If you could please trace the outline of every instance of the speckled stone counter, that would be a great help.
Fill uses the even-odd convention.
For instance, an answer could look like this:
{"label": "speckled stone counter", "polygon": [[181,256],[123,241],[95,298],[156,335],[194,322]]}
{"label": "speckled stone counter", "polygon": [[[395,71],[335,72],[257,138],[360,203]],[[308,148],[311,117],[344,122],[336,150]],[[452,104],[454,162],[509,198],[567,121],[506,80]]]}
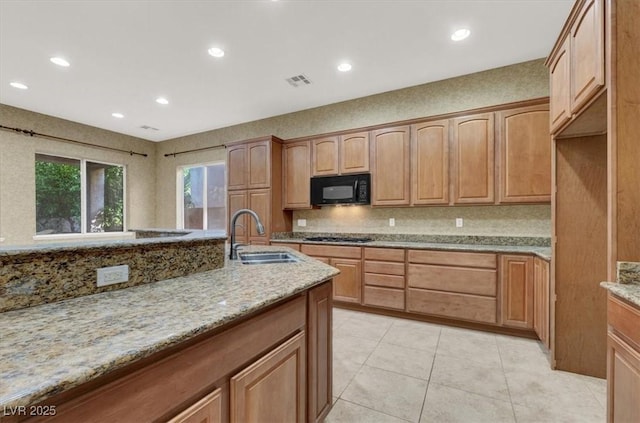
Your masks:
{"label": "speckled stone counter", "polygon": [[[32,404],[129,364],[137,360],[243,317],[327,280],[338,274],[336,269],[296,252],[291,252],[301,259],[298,263],[244,265],[238,262],[227,263],[220,269],[115,291],[102,293],[19,310],[0,313],[0,331],[2,338],[0,345],[0,407],[13,407]],[[284,247],[249,247],[244,250],[263,251],[282,251]]]}
{"label": "speckled stone counter", "polygon": [[617,262],[617,282],[602,282],[601,286],[608,290],[612,293],[626,300],[640,308],[640,262]]}
{"label": "speckled stone counter", "polygon": [[[391,236],[387,235],[382,237],[372,235],[373,241],[365,243],[351,243],[305,241],[303,236],[316,236],[316,234],[307,234],[293,233],[290,237],[282,236],[271,240],[272,244],[283,243],[294,243],[317,244],[396,248],[442,250],[455,251],[489,252],[502,253],[533,254],[547,261],[551,260],[551,248],[544,245],[546,238],[539,242],[537,238],[503,237],[481,237],[421,236],[401,235]],[[338,236],[350,236],[346,234],[338,234]],[[361,238],[364,234],[358,234]],[[532,243],[527,246],[526,242]],[[330,234],[331,237],[337,234]],[[489,243],[496,242],[496,244]]]}
{"label": "speckled stone counter", "polygon": [[[226,235],[222,232],[194,231],[185,235],[157,238],[95,242],[83,242],[0,248],[0,312],[38,305],[86,295],[126,288],[133,286],[215,269],[223,266]],[[129,265],[129,277],[127,282],[101,287],[96,286],[97,275],[96,268]],[[163,230],[165,234],[171,231]]]}

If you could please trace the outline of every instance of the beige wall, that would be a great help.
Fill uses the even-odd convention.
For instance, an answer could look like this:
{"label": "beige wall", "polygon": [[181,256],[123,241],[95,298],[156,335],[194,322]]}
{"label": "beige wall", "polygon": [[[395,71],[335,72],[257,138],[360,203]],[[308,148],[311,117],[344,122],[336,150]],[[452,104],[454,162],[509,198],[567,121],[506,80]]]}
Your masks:
{"label": "beige wall", "polygon": [[155,226],[155,185],[156,144],[152,142],[4,105],[0,105],[0,124],[95,144],[146,153],[149,157],[135,156],[93,147],[78,145],[23,135],[3,130],[0,131],[0,236],[5,240],[0,246],[32,244],[35,232],[35,153],[43,153],[126,165],[126,206],[127,226],[130,228]]}
{"label": "beige wall", "polygon": [[[206,152],[194,153],[165,158],[163,154],[223,144],[227,142],[272,135],[287,139],[435,115],[549,96],[548,72],[541,59],[528,62],[385,93],[302,111],[165,141],[158,145],[157,178],[156,192],[158,208],[155,221],[159,227],[174,227],[176,220],[175,200],[176,184],[176,168],[180,165],[201,163],[225,157],[223,149]],[[496,210],[495,217],[499,218],[498,207],[483,210]],[[545,237],[551,234],[548,230]],[[301,213],[295,213],[295,218]]]}

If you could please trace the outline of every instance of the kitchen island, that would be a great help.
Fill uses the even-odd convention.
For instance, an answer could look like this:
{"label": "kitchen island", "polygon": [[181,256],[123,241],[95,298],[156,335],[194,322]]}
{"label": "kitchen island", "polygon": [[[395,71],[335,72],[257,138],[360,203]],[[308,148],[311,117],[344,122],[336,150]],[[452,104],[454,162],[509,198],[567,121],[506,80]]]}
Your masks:
{"label": "kitchen island", "polygon": [[[4,411],[1,422],[11,422],[26,419],[53,421],[150,421],[170,419],[209,395],[218,392],[218,415],[224,422],[260,408],[260,400],[243,397],[245,383],[274,361],[285,363],[269,388],[261,391],[264,395],[284,393],[296,403],[285,408],[305,420],[313,421],[326,415],[331,405],[331,279],[338,274],[338,270],[295,252],[290,252],[300,260],[295,263],[249,265],[227,261],[223,268],[109,292],[100,293],[0,314],[2,341],[0,348],[0,404]],[[284,247],[248,247],[254,251],[283,251]],[[280,389],[280,383],[292,378],[294,383]],[[53,410],[55,417],[42,415]]]}

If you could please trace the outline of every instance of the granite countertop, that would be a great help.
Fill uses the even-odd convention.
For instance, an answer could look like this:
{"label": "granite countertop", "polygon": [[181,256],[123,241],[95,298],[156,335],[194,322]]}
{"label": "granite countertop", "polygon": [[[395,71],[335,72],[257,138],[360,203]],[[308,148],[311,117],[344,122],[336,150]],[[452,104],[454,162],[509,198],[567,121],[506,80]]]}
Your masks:
{"label": "granite countertop", "polygon": [[601,282],[601,286],[608,290],[612,293],[630,302],[639,308],[640,308],[640,262],[617,262],[617,282]]}
{"label": "granite countertop", "polygon": [[142,229],[138,231],[169,233],[176,235],[150,238],[134,239],[106,240],[84,240],[68,242],[54,242],[43,244],[39,244],[16,246],[6,246],[0,247],[0,257],[5,256],[62,251],[72,251],[90,249],[101,249],[115,247],[121,248],[131,246],[138,246],[150,244],[171,243],[199,240],[227,240],[226,232],[222,231],[188,230],[152,229]]}
{"label": "granite countertop", "polygon": [[502,245],[451,243],[437,242],[404,241],[376,240],[364,243],[342,242],[328,242],[306,241],[302,238],[282,238],[280,239],[272,239],[271,243],[292,243],[315,244],[350,246],[375,247],[440,250],[455,251],[485,252],[533,254],[547,261],[551,260],[552,251],[550,247],[531,246],[523,245]]}
{"label": "granite countertop", "polygon": [[[55,394],[74,387],[164,349],[259,310],[264,307],[303,291],[338,274],[338,270],[310,258],[300,253],[292,251],[301,261],[296,263],[245,265],[238,262],[228,262],[220,269],[133,287],[8,312],[0,313],[0,332],[3,338],[0,347],[0,407],[24,406],[42,401]],[[244,247],[245,251],[283,251],[283,247]]]}

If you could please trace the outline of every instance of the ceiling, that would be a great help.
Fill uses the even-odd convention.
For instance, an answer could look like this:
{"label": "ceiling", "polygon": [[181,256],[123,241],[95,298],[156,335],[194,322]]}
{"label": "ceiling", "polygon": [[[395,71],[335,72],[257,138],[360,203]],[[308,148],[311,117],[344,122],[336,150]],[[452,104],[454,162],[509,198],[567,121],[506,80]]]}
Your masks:
{"label": "ceiling", "polygon": [[[34,111],[158,142],[181,136],[516,63],[547,56],[574,2],[571,0],[415,0],[411,1],[319,0],[192,1],[188,0],[140,1],[0,0],[0,103]],[[285,79],[303,73],[312,83],[294,89]],[[471,37],[459,42],[451,41],[451,32],[462,27],[471,29]],[[64,69],[48,61],[54,56],[64,57],[72,65]],[[223,58],[214,58],[206,52],[212,46],[222,47],[226,53]],[[353,65],[351,72],[338,72],[337,65],[346,61]],[[161,106],[154,99],[164,95],[171,103]],[[13,88],[11,82],[27,84],[27,90]],[[124,114],[122,119],[111,117],[115,111]]]}

